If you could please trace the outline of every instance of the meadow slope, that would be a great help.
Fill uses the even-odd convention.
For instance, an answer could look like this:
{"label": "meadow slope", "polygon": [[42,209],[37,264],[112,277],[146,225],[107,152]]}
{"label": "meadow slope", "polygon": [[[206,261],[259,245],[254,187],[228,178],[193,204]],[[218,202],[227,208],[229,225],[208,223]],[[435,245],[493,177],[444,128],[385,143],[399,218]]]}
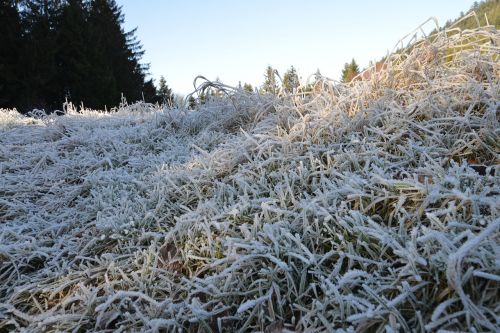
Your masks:
{"label": "meadow slope", "polygon": [[216,331],[313,332],[337,330],[341,332],[454,331],[499,331],[500,241],[500,137],[500,73],[499,56],[500,34],[492,27],[452,33],[447,30],[388,57],[383,71],[373,73],[366,79],[344,84],[318,77],[309,95],[259,96],[207,81],[200,89],[212,86],[224,92],[195,111],[163,108],[138,103],[108,113],[67,107],[63,116],[33,112],[29,118],[11,110],[0,110],[0,331],[176,331],[205,332]]}

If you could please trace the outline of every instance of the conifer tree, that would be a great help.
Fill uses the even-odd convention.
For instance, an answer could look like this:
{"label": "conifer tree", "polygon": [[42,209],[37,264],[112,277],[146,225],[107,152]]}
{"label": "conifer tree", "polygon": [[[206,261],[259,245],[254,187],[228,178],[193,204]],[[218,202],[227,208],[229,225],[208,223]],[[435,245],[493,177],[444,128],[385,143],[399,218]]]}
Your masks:
{"label": "conifer tree", "polygon": [[154,103],[159,102],[158,96],[158,92],[154,84],[153,79],[150,79],[145,82],[142,90],[143,98],[145,102]]}
{"label": "conifer tree", "polygon": [[93,61],[91,50],[92,41],[91,38],[91,32],[87,23],[87,12],[84,4],[82,0],[68,0],[66,6],[63,7],[60,18],[57,36],[57,47],[56,59],[58,66],[58,79],[60,86],[61,102],[67,99],[77,105],[81,103],[97,107],[99,103],[91,93],[93,81],[92,71]]}
{"label": "conifer tree", "polygon": [[292,65],[291,68],[284,74],[283,81],[283,86],[284,90],[288,93],[293,93],[299,86],[300,85],[299,80],[296,70]]}
{"label": "conifer tree", "polygon": [[101,104],[117,105],[122,94],[131,102],[143,99],[145,90],[152,92],[151,82],[145,80],[148,67],[139,63],[143,53],[142,47],[135,36],[135,29],[126,33],[122,27],[124,19],[121,9],[114,0],[93,0],[90,5],[89,22],[92,32],[95,66],[93,70],[97,80],[95,87],[102,87],[101,93],[95,91],[101,99]]}
{"label": "conifer tree", "polygon": [[165,76],[161,76],[159,82],[158,91],[157,93],[159,101],[161,104],[165,104],[169,106],[173,106],[173,99],[174,97],[172,91],[168,86],[164,77]]}
{"label": "conifer tree", "polygon": [[0,107],[7,108],[12,108],[18,105],[19,100],[18,96],[19,92],[23,90],[21,79],[21,67],[20,58],[22,50],[23,40],[21,20],[18,8],[14,0],[0,0],[0,34]]}
{"label": "conifer tree", "polygon": [[91,37],[93,41],[92,70],[93,81],[91,94],[95,96],[91,107],[100,108],[104,105],[110,106],[119,105],[122,93],[129,101],[139,100],[139,93],[129,86],[134,84],[129,82],[130,78],[130,73],[135,70],[129,62],[130,53],[127,49],[126,38],[121,27],[123,20],[120,10],[113,0],[93,0],[90,5],[89,20],[89,24],[91,28]]}
{"label": "conifer tree", "polygon": [[266,69],[265,74],[265,79],[264,83],[262,87],[262,92],[266,94],[277,94],[278,92],[278,87],[277,83],[275,70],[270,66],[269,65]]}
{"label": "conifer tree", "polygon": [[342,73],[341,81],[346,83],[351,81],[355,76],[359,74],[359,67],[353,58],[351,62],[352,63],[345,63]]}
{"label": "conifer tree", "polygon": [[193,110],[194,109],[196,108],[196,99],[192,96],[191,95],[188,99],[188,108]]}
{"label": "conifer tree", "polygon": [[254,91],[252,85],[248,83],[245,83],[243,86],[243,90],[247,92],[252,93]]}
{"label": "conifer tree", "polygon": [[60,107],[58,100],[60,95],[58,87],[57,64],[55,55],[57,50],[56,31],[58,20],[62,6],[62,1],[36,0],[22,0],[20,4],[23,24],[26,35],[21,60],[23,68],[23,87],[24,85],[23,107],[30,109],[34,108],[53,109]]}
{"label": "conifer tree", "polygon": [[198,99],[199,99],[199,103],[202,105],[206,103],[207,101],[207,94],[203,91],[201,92],[200,93]]}
{"label": "conifer tree", "polygon": [[357,63],[355,62],[354,58],[353,58],[350,64],[350,68],[352,73],[356,74],[355,75],[359,74],[360,70],[359,72],[359,67]]}

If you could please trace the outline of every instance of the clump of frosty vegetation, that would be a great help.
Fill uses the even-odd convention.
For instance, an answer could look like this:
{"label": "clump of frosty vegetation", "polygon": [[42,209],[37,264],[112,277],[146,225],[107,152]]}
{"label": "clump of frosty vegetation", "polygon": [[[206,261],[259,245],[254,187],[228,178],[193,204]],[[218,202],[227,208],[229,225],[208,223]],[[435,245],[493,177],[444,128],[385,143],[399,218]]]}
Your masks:
{"label": "clump of frosty vegetation", "polygon": [[387,57],[382,71],[368,71],[366,78],[345,85],[318,76],[311,89],[298,94],[273,97],[250,94],[216,83],[207,82],[199,88],[216,87],[225,93],[195,111],[159,108],[145,103],[126,106],[109,113],[67,107],[62,117],[35,112],[28,118],[8,109],[0,112],[0,330],[57,331],[252,331],[277,332],[362,331],[499,331],[500,238],[499,197],[500,34],[492,26],[465,31],[444,30]]}

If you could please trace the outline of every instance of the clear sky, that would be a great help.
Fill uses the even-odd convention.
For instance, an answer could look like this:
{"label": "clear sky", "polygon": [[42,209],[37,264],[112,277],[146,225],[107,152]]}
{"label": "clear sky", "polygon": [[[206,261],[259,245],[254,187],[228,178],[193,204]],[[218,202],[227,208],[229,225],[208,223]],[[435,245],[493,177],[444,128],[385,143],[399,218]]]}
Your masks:
{"label": "clear sky", "polygon": [[[163,74],[169,86],[177,93],[186,94],[193,90],[192,80],[198,75],[202,75],[214,81],[218,76],[225,84],[237,85],[239,81],[259,86],[263,83],[265,67],[270,65],[282,73],[292,65],[298,69],[299,76],[304,80],[319,68],[323,75],[338,79],[344,63],[354,58],[361,67],[366,67],[370,60],[378,60],[394,47],[399,39],[413,30],[431,16],[436,17],[442,26],[446,20],[458,17],[461,11],[466,11],[473,5],[473,0],[379,0],[375,1],[333,0],[198,0],[117,0],[125,16],[125,31],[138,27],[137,35],[145,50],[143,61],[149,63],[151,75],[157,80]],[[427,24],[427,31],[432,30],[433,24]]]}

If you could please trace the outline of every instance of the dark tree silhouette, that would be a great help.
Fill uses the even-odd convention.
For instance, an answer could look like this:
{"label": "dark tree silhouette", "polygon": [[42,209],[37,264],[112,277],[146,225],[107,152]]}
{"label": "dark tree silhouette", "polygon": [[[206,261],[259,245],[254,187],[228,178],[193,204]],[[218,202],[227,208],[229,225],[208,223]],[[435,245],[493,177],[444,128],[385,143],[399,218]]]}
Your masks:
{"label": "dark tree silhouette", "polygon": [[49,111],[62,108],[62,104],[67,100],[78,105],[82,103],[87,107],[102,109],[118,105],[123,95],[129,102],[144,100],[153,102],[158,99],[157,91],[151,79],[147,79],[148,66],[141,63],[143,53],[142,46],[135,36],[135,29],[126,33],[122,27],[124,19],[121,9],[114,0],[0,0],[0,107],[15,107],[25,112],[37,107]]}
{"label": "dark tree silhouette", "polygon": [[0,34],[0,107],[11,107],[18,104],[19,100],[18,92],[22,91],[21,68],[20,58],[22,53],[23,39],[21,20],[15,1],[11,0],[0,0]]}

